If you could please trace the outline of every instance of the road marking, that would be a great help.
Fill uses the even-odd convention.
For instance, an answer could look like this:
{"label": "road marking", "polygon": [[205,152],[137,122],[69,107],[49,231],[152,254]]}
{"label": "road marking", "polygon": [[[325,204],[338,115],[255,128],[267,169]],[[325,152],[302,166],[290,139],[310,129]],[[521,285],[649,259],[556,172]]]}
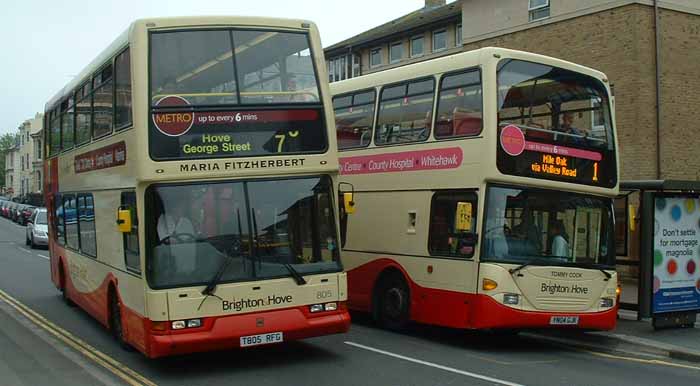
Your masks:
{"label": "road marking", "polygon": [[38,254],[36,255],[47,260],[49,260],[51,259],[47,256],[40,254]]}
{"label": "road marking", "polygon": [[343,342],[348,345],[366,350],[415,363],[462,375],[486,381],[509,386],[524,386],[521,384],[515,383],[470,372],[465,371],[442,365],[409,357],[383,350],[348,341]]}
{"label": "road marking", "polygon": [[79,338],[62,329],[11,296],[2,290],[0,290],[0,300],[5,302],[38,326],[50,333],[64,343],[111,372],[113,374],[123,380],[128,384],[134,386],[156,386],[156,384],[130,368],[86,343]]}
{"label": "road marking", "polygon": [[21,250],[27,253],[32,254],[33,254],[33,252],[27,249],[22,247],[17,247]]}
{"label": "road marking", "polygon": [[655,359],[646,359],[630,357],[621,356],[617,355],[598,352],[587,350],[580,350],[586,352],[593,355],[606,358],[615,359],[633,362],[659,365],[664,366],[675,367],[700,371],[700,367],[678,363],[671,362]]}

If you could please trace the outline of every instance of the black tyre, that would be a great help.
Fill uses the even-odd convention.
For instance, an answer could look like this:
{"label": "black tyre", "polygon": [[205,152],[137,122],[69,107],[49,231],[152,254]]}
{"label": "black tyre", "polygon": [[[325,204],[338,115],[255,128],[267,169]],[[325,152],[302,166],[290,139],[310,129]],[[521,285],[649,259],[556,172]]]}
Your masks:
{"label": "black tyre", "polygon": [[393,274],[383,278],[379,284],[378,288],[375,295],[375,317],[380,324],[384,327],[391,330],[398,331],[405,329],[409,323],[410,300],[410,292],[406,283],[402,276],[398,274]]}
{"label": "black tyre", "polygon": [[71,307],[75,307],[75,303],[70,299],[67,293],[66,286],[66,280],[64,271],[61,267],[59,272],[60,278],[60,286],[61,296],[64,303]]}
{"label": "black tyre", "polygon": [[115,296],[113,291],[110,296],[110,329],[112,334],[122,349],[129,351],[133,348],[126,342],[124,338],[122,321],[121,316],[121,310],[116,294]]}

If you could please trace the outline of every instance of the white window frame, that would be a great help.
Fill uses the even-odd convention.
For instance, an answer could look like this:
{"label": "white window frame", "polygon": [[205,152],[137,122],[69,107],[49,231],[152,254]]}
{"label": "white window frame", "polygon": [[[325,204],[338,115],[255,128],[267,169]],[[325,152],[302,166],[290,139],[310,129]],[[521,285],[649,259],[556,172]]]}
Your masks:
{"label": "white window frame", "polygon": [[361,55],[353,52],[352,57],[352,77],[356,77],[361,75]]}
{"label": "white window frame", "polygon": [[[447,33],[447,29],[445,28],[441,28],[443,29],[439,29],[432,32],[432,39],[431,46],[432,52],[437,52],[445,50],[448,48]],[[442,48],[436,49],[435,46],[435,35],[439,33],[444,33],[445,35],[445,46]]]}
{"label": "white window frame", "polygon": [[[389,63],[391,63],[391,64],[400,62],[403,58],[403,42],[401,41],[396,41],[389,44]],[[393,60],[392,57],[392,51],[395,46],[399,46],[401,51],[401,55],[399,59]]]}
{"label": "white window frame", "polygon": [[460,24],[455,25],[455,46],[460,45],[464,44],[463,43],[462,35],[463,31],[461,31],[462,26],[461,22]]}
{"label": "white window frame", "polygon": [[528,11],[536,10],[542,8],[549,7],[550,5],[550,1],[548,0],[543,0],[546,2],[543,4],[532,7],[532,0],[528,0]]}
{"label": "white window frame", "polygon": [[[375,68],[380,66],[383,64],[382,51],[382,47],[374,47],[376,48],[371,48],[369,52],[369,62],[370,68]],[[372,60],[372,56],[374,51],[378,51],[380,60],[378,64],[373,64]]]}
{"label": "white window frame", "polygon": [[532,0],[528,0],[528,18],[529,22],[532,22],[546,19],[550,17],[551,15],[551,8],[550,10],[550,14],[546,16],[535,19],[531,18],[533,11],[535,11],[546,8],[550,8],[550,0],[543,0],[546,2],[543,4],[532,7],[531,4]]}
{"label": "white window frame", "polygon": [[[410,38],[409,45],[409,57],[414,58],[423,56],[425,53],[425,34],[420,34],[422,35],[416,35]],[[422,43],[421,52],[418,54],[413,55],[413,44],[414,40],[419,40],[417,39],[422,39]]]}

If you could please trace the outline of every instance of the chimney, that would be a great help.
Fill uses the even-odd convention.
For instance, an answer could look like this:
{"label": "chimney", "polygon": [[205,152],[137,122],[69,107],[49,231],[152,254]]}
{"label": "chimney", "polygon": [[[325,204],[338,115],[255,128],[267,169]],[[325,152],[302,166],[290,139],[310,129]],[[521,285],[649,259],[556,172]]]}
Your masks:
{"label": "chimney", "polygon": [[442,6],[446,5],[446,0],[425,0],[425,8],[433,8]]}

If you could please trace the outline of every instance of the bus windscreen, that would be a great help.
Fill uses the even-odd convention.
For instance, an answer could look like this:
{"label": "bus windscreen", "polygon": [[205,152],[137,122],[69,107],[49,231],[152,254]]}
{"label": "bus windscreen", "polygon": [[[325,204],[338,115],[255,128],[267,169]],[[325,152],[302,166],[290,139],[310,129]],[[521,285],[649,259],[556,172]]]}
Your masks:
{"label": "bus windscreen", "polygon": [[533,264],[589,267],[609,267],[614,265],[613,217],[610,200],[606,198],[549,190],[508,188],[492,186],[488,191],[482,260],[518,264]]}
{"label": "bus windscreen", "polygon": [[616,163],[610,103],[606,88],[599,80],[581,73],[537,63],[508,59],[499,62],[498,73],[498,153],[497,164],[500,171],[506,174],[564,181],[612,188],[616,183]]}
{"label": "bus windscreen", "polygon": [[230,263],[220,277],[221,282],[252,281],[291,276],[288,264],[301,275],[306,275],[341,271],[333,208],[332,183],[329,176],[212,183],[153,185],[146,190],[146,226],[148,259],[147,264],[147,277],[152,288],[167,288],[207,284],[215,277],[226,261]]}
{"label": "bus windscreen", "polygon": [[155,160],[192,159],[285,154],[318,153],[327,150],[327,141],[315,67],[312,58],[308,35],[304,33],[257,30],[224,29],[198,30],[154,32],[150,37],[150,103],[151,115],[149,135],[150,155]]}

